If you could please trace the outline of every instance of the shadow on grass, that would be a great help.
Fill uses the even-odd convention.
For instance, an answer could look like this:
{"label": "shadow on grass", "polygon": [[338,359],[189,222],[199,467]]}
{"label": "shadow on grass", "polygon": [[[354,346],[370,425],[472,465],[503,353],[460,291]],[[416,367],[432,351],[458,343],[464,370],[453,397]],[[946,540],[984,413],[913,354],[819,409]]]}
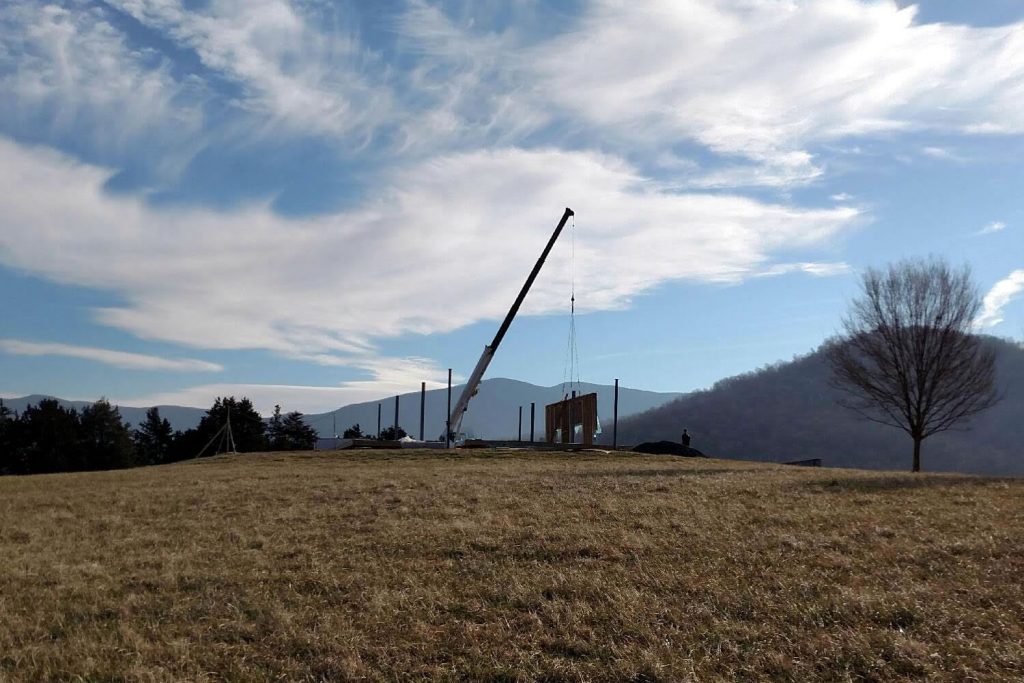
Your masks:
{"label": "shadow on grass", "polygon": [[978,487],[1021,483],[1019,479],[1005,477],[979,477],[964,475],[907,475],[886,475],[874,477],[838,478],[825,478],[802,482],[797,487],[823,493],[869,493],[947,487]]}
{"label": "shadow on grass", "polygon": [[572,475],[581,478],[606,477],[696,477],[711,476],[742,471],[737,469],[727,468],[680,469],[672,468],[654,468],[652,469],[622,469],[600,470],[588,470],[573,472]]}

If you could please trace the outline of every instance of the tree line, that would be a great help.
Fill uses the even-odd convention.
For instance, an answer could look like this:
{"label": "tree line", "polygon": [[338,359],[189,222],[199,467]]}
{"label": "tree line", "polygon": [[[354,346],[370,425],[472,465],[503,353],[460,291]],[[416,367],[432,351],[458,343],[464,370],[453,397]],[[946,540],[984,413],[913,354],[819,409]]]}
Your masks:
{"label": "tree line", "polygon": [[[175,431],[155,406],[149,409],[143,422],[135,430],[123,421],[118,408],[104,399],[82,409],[65,408],[55,399],[45,399],[17,414],[0,404],[0,474],[25,474],[116,469],[173,462],[223,452],[230,444],[239,452],[274,450],[307,450],[315,447],[317,432],[305,423],[301,412],[295,411],[283,414],[277,405],[271,418],[264,421],[248,398],[218,397],[195,428]],[[224,438],[229,423],[231,440]]]}

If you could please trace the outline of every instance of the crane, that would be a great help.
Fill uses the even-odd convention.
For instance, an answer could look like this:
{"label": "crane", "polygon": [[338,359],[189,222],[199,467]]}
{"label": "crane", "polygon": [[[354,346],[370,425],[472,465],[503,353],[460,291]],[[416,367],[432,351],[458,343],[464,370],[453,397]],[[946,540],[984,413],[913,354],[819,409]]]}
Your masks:
{"label": "crane", "polygon": [[544,263],[568,219],[575,214],[570,208],[566,208],[563,215],[501,325],[491,343],[485,347],[464,388],[451,412],[448,422],[449,437],[459,434],[463,416],[467,409],[470,399],[477,393],[482,377]]}

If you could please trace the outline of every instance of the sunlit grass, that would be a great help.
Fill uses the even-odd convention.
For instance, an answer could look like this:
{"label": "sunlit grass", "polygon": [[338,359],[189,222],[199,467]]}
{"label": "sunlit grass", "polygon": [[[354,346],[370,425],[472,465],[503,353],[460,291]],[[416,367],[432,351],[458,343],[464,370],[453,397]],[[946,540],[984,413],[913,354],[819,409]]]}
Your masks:
{"label": "sunlit grass", "polygon": [[467,680],[906,680],[1015,680],[1024,674],[1024,482],[952,476],[868,473],[626,454],[381,453],[255,454],[126,471],[0,479],[0,680],[321,680],[431,678]]}

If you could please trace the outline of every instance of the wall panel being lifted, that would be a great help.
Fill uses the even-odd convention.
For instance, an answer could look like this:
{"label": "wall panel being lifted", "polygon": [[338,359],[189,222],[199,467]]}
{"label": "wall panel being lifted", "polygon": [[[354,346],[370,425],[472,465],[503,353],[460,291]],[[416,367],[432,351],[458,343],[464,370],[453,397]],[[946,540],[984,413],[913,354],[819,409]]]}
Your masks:
{"label": "wall panel being lifted", "polygon": [[592,446],[595,433],[597,429],[597,393],[591,393],[573,397],[545,406],[545,419],[546,439],[547,443],[578,443],[585,446]]}

